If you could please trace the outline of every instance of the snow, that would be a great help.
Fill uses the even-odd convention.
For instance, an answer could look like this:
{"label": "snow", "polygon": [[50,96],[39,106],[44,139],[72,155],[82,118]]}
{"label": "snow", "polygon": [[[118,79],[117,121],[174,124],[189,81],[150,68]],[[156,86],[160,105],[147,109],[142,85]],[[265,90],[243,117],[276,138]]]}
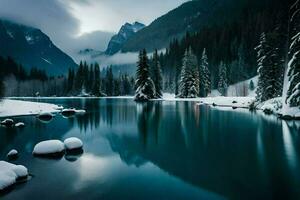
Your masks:
{"label": "snow", "polygon": [[30,44],[34,44],[34,38],[32,36],[28,35],[26,35],[25,38],[29,45]]}
{"label": "snow", "polygon": [[10,186],[16,183],[17,179],[26,177],[27,175],[28,177],[28,172],[27,168],[21,165],[15,165],[4,161],[0,161],[0,191],[5,189]]}
{"label": "snow", "polygon": [[60,108],[56,105],[47,103],[41,103],[25,101],[4,99],[4,100],[0,102],[0,117],[22,116],[29,115],[35,115],[41,113],[47,112],[52,113],[58,113]]}
{"label": "snow", "polygon": [[269,110],[273,112],[275,114],[283,115],[284,116],[288,116],[292,118],[299,118],[300,116],[300,109],[296,107],[289,107],[283,108],[284,104],[282,102],[282,97],[278,97],[278,98],[271,99],[262,103],[257,106],[257,109],[264,110],[262,111],[267,111]]}
{"label": "snow", "polygon": [[86,110],[75,110],[76,114],[85,114],[86,112]]}
{"label": "snow", "polygon": [[48,60],[44,58],[40,58],[49,64],[52,65],[52,64],[53,63]]}
{"label": "snow", "polygon": [[18,151],[14,149],[10,151],[7,155],[8,158],[10,158],[14,157],[18,155]]}
{"label": "snow", "polygon": [[14,39],[14,37],[13,32],[9,31],[7,31],[7,35],[8,34],[10,38]]}
{"label": "snow", "polygon": [[22,122],[19,122],[15,124],[15,127],[24,127],[26,125]]}
{"label": "snow", "polygon": [[67,150],[71,150],[82,149],[83,145],[83,143],[80,139],[75,137],[73,137],[66,139],[64,142],[65,146]]}
{"label": "snow", "polygon": [[69,109],[64,109],[63,108],[62,113],[76,113],[76,109],[71,108]]}
{"label": "snow", "polygon": [[249,105],[256,99],[253,97],[224,97],[220,96],[216,97],[198,98],[175,98],[175,94],[165,93],[164,92],[162,100],[165,101],[186,101],[199,102],[199,104],[213,105],[213,104],[217,106],[226,107],[246,108],[249,108]]}
{"label": "snow", "polygon": [[14,120],[12,119],[6,119],[2,121],[1,120],[1,125],[6,126],[13,126],[14,122]]}
{"label": "snow", "polygon": [[34,155],[49,155],[58,153],[62,153],[65,149],[64,143],[58,140],[49,140],[41,142],[36,145],[35,146],[33,152]]}
{"label": "snow", "polygon": [[281,112],[282,106],[282,98],[280,97],[272,99],[271,99],[262,103],[261,103],[257,105],[257,109],[265,111],[270,111],[275,114],[279,114]]}
{"label": "snow", "polygon": [[[256,76],[252,78],[245,81],[242,81],[235,84],[229,86],[227,90],[227,96],[243,96],[254,97],[256,96],[255,89],[254,90],[251,91],[249,88],[251,80],[252,82],[253,80],[254,86],[256,89],[258,82],[258,76]],[[216,90],[212,90],[211,94],[209,95],[213,97],[220,96],[220,93]]]}

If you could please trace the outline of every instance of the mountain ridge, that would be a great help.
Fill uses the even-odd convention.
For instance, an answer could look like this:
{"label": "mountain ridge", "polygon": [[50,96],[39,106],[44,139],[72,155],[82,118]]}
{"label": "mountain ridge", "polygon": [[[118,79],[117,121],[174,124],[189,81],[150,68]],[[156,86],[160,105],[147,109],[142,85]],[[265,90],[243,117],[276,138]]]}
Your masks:
{"label": "mountain ridge", "polygon": [[0,19],[0,55],[4,57],[11,57],[24,66],[26,70],[30,70],[33,67],[46,71],[50,75],[61,75],[66,73],[69,68],[73,68],[77,66],[77,65],[72,58],[56,46],[51,40],[49,36],[48,36],[39,29],[10,21],[4,19]]}
{"label": "mountain ridge", "polygon": [[105,52],[106,55],[112,55],[118,52],[122,49],[124,43],[129,39],[135,35],[138,31],[142,30],[145,26],[145,25],[139,22],[135,22],[131,24],[127,22],[123,25],[122,26],[117,34],[112,37]]}

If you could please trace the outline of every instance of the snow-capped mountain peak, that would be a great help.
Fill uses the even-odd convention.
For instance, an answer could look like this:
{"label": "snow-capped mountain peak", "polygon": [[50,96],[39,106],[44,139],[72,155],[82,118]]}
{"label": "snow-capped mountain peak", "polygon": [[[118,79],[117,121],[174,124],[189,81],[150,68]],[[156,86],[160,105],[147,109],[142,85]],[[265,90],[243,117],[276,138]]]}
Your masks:
{"label": "snow-capped mountain peak", "polygon": [[139,31],[145,27],[145,25],[141,23],[137,22],[135,22],[131,24],[129,23],[125,23],[120,29],[118,33],[112,37],[108,45],[108,47],[105,53],[108,55],[112,55],[118,52],[122,47],[124,43]]}

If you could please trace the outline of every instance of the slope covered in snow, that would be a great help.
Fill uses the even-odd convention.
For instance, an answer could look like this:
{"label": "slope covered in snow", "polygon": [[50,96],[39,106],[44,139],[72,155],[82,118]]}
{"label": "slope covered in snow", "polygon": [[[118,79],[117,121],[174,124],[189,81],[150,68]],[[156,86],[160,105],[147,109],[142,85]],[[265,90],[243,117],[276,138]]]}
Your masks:
{"label": "slope covered in snow", "polygon": [[22,116],[25,115],[34,115],[47,112],[48,113],[55,113],[59,112],[61,108],[59,106],[52,104],[44,103],[30,102],[28,101],[12,100],[5,99],[0,102],[0,117]]}

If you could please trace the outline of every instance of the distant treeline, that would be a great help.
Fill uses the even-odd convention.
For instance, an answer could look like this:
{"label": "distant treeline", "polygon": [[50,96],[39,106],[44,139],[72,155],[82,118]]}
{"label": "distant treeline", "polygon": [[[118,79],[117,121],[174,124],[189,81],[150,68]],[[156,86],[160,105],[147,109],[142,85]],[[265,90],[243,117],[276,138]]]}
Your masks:
{"label": "distant treeline", "polygon": [[81,62],[77,69],[70,69],[68,74],[64,76],[48,76],[46,72],[33,67],[30,71],[26,71],[24,67],[16,62],[13,58],[6,58],[0,57],[0,95],[3,96],[77,96],[109,96],[132,95],[134,94],[134,78],[126,74],[121,74],[117,77],[114,77],[111,66],[100,70],[100,67],[97,63],[89,65],[85,62]]}

